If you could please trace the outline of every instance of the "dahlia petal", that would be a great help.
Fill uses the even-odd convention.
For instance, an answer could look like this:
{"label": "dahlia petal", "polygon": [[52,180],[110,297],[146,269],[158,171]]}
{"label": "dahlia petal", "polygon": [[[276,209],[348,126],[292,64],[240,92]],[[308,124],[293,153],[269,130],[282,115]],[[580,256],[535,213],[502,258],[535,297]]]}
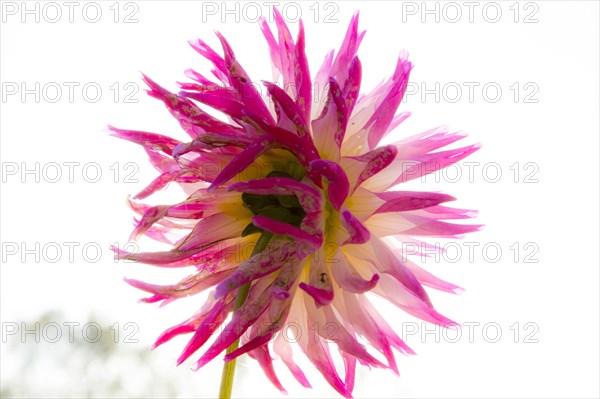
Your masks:
{"label": "dahlia petal", "polygon": [[348,78],[345,82],[343,89],[343,96],[345,99],[346,111],[348,115],[350,115],[355,105],[359,95],[361,82],[362,72],[362,67],[359,58],[355,56],[352,60],[350,64],[348,74]]}
{"label": "dahlia petal", "polygon": [[161,151],[169,155],[170,155],[175,147],[181,143],[181,142],[170,137],[154,133],[142,131],[119,129],[109,125],[108,129],[112,131],[112,135],[119,138],[133,142],[142,146],[145,148],[157,151]]}
{"label": "dahlia petal", "polygon": [[[179,85],[183,90],[178,94],[186,98],[190,98],[224,113],[235,119],[241,119],[245,117],[257,117],[250,112],[240,100],[237,92],[232,87],[214,86],[207,86],[189,83]],[[192,91],[184,91],[186,90],[194,90]]]}
{"label": "dahlia petal", "polygon": [[[150,88],[149,95],[162,101],[169,110],[172,115],[176,118],[184,130],[193,138],[197,135],[198,131],[229,132],[234,132],[243,133],[243,129],[231,125],[219,120],[203,111],[190,100],[178,94],[173,93],[165,89],[144,74],[143,79]],[[204,85],[215,85],[214,83],[204,80]],[[199,77],[197,73],[195,77]]]}
{"label": "dahlia petal", "polygon": [[411,211],[434,206],[447,201],[453,201],[456,199],[449,195],[441,193],[404,191],[386,191],[388,192],[375,193],[378,197],[386,201],[373,213],[398,212]]}
{"label": "dahlia petal", "polygon": [[463,224],[456,224],[432,219],[428,217],[406,214],[402,216],[410,222],[414,224],[415,227],[402,231],[402,234],[421,236],[430,236],[441,237],[456,238],[463,234],[478,231],[483,227],[483,225]]}
{"label": "dahlia petal", "polygon": [[371,242],[374,252],[378,261],[375,267],[383,273],[390,274],[405,286],[409,290],[425,303],[431,306],[431,302],[426,292],[417,279],[408,268],[391,250],[387,244],[377,237],[372,237]]}
{"label": "dahlia petal", "polygon": [[365,32],[358,33],[359,12],[355,12],[350,22],[343,42],[336,56],[330,71],[330,76],[334,77],[342,85],[344,85],[348,77],[349,71],[351,65]]}
{"label": "dahlia petal", "polygon": [[204,218],[197,223],[189,234],[181,244],[176,248],[180,251],[187,251],[205,247],[210,244],[232,238],[240,236],[247,223],[243,220],[239,220],[236,216],[223,213],[217,213]]}
{"label": "dahlia petal", "polygon": [[[176,336],[189,333],[196,331],[203,321],[210,315],[213,308],[222,306],[219,302],[223,302],[222,300],[217,300],[210,294],[203,305],[193,316],[181,323],[166,330],[162,333],[160,335],[152,347],[154,349],[159,346],[170,340]],[[224,301],[225,306],[223,312],[228,313],[233,306],[233,302],[232,298],[228,298]]]}
{"label": "dahlia petal", "polygon": [[211,62],[212,62],[216,69],[212,73],[223,82],[227,84],[230,83],[227,76],[227,69],[225,65],[225,62],[222,57],[217,54],[210,46],[200,39],[195,39],[188,42],[192,48],[205,58]]}
{"label": "dahlia petal", "polygon": [[284,388],[276,375],[275,371],[273,367],[272,360],[267,343],[253,350],[254,357],[257,360],[263,371],[272,384],[284,394],[287,394],[287,392]]}
{"label": "dahlia petal", "polygon": [[324,289],[316,287],[312,285],[307,284],[303,282],[299,282],[299,288],[301,289],[311,296],[314,300],[317,306],[324,306],[330,303],[333,299],[334,295],[333,290]]}
{"label": "dahlia petal", "polygon": [[294,80],[293,66],[294,60],[294,48],[295,48],[291,34],[284,20],[279,11],[275,8],[273,8],[273,15],[277,27],[278,33],[279,59],[280,59],[281,71],[283,78],[284,87],[289,88],[294,98],[297,94],[297,89]]}
{"label": "dahlia petal", "polygon": [[387,130],[383,136],[382,139],[387,136],[387,134],[391,133],[394,129],[407,119],[412,114],[409,112],[401,112],[394,116],[394,117]]}
{"label": "dahlia petal", "polygon": [[326,178],[328,182],[328,196],[333,207],[337,210],[339,210],[341,206],[347,198],[349,191],[349,184],[348,179],[344,171],[339,164],[327,160],[319,159],[311,162],[310,167],[314,172]]}
{"label": "dahlia petal", "polygon": [[265,285],[269,283],[264,278],[252,286],[249,291],[248,296],[242,305],[234,312],[231,320],[222,330],[219,336],[200,358],[193,369],[197,370],[209,362],[226,349],[234,342],[251,326],[252,326],[267,308],[273,299],[270,294],[269,290],[265,290]]}
{"label": "dahlia petal", "polygon": [[319,158],[319,153],[312,140],[308,140],[288,131],[275,126],[264,125],[260,125],[278,147],[286,149],[296,156],[296,157],[301,165],[308,166],[311,161]]}
{"label": "dahlia petal", "polygon": [[394,143],[398,148],[399,156],[404,159],[410,159],[415,156],[425,154],[453,143],[466,137],[466,134],[459,132],[449,132],[447,126],[442,125],[424,132],[404,138]]}
{"label": "dahlia petal", "polygon": [[228,191],[235,191],[263,195],[296,195],[303,209],[308,213],[313,213],[321,210],[322,204],[322,196],[319,190],[306,184],[287,177],[273,177],[269,178],[252,180],[231,184],[227,188]]}
{"label": "dahlia petal", "polygon": [[226,362],[230,361],[250,351],[252,351],[263,345],[268,344],[273,335],[271,331],[266,334],[255,337],[240,347],[233,351],[225,355],[223,360]]}
{"label": "dahlia petal", "polygon": [[275,123],[272,116],[253,83],[250,78],[242,67],[237,61],[233,52],[229,44],[223,36],[219,32],[215,32],[221,42],[224,54],[224,65],[226,68],[230,83],[236,90],[239,94],[242,101],[253,113],[259,116],[264,120],[270,123]]}
{"label": "dahlia petal", "polygon": [[[309,316],[308,319],[308,325],[304,326],[306,333],[306,339],[300,341],[301,347],[311,362],[319,371],[331,386],[339,393],[346,398],[352,398],[351,392],[348,391],[344,383],[340,378],[336,370],[332,360],[327,346],[322,344],[322,340],[316,331],[318,326]],[[305,303],[311,301],[305,299]]]}
{"label": "dahlia petal", "polygon": [[279,333],[276,337],[273,346],[274,351],[281,359],[286,365],[292,374],[301,385],[306,388],[312,388],[310,384],[305,375],[297,364],[293,361],[292,349],[290,345],[284,337],[283,333]]}
{"label": "dahlia petal", "polygon": [[340,151],[348,121],[348,113],[342,92],[337,82],[330,77],[328,98],[321,115],[311,123],[314,141],[321,157],[336,161],[339,159]]}
{"label": "dahlia petal", "polygon": [[402,57],[400,57],[397,64],[396,70],[393,77],[394,85],[383,101],[366,125],[368,128],[368,136],[367,140],[369,148],[373,149],[379,142],[388,129],[393,119],[397,109],[406,91],[409,75],[412,68],[412,64]]}
{"label": "dahlia petal", "polygon": [[397,280],[391,276],[387,275],[382,275],[378,285],[371,291],[399,307],[406,312],[422,320],[447,328],[456,327],[457,323],[439,313],[432,307],[421,301],[416,300],[417,297],[410,298],[408,292],[402,293],[407,295],[400,295],[403,285]]}
{"label": "dahlia petal", "polygon": [[203,85],[215,85],[215,82],[212,81],[208,79],[203,75],[196,71],[191,68],[188,68],[184,71],[184,75],[189,78]]}
{"label": "dahlia petal", "polygon": [[406,259],[405,263],[418,280],[424,285],[442,291],[454,294],[458,294],[464,292],[464,289],[458,286],[443,280],[430,273],[416,264],[416,263]]}
{"label": "dahlia petal", "polygon": [[279,235],[287,236],[298,241],[307,243],[316,248],[320,246],[322,242],[319,238],[306,232],[303,230],[287,223],[282,222],[263,216],[254,216],[252,221],[255,226],[273,233]]}
{"label": "dahlia petal", "polygon": [[195,333],[190,340],[184,349],[177,361],[177,365],[179,365],[189,358],[193,354],[206,342],[226,319],[230,309],[227,309],[227,302],[224,298],[223,300],[217,301],[207,316],[197,328]]}
{"label": "dahlia petal", "polygon": [[345,372],[345,376],[344,383],[347,391],[352,392],[354,387],[355,382],[356,364],[356,357],[348,354],[342,351],[341,353],[344,363]]}
{"label": "dahlia petal", "polygon": [[432,206],[422,211],[427,213],[429,217],[432,217],[436,219],[463,219],[472,218],[477,217],[478,211],[474,210],[453,208],[448,207],[444,206]]}
{"label": "dahlia petal", "polygon": [[[358,296],[344,290],[342,301],[338,300],[334,305],[341,314],[343,319],[348,320],[352,320],[352,326],[359,334],[366,338],[371,345],[384,355],[388,363],[388,367],[393,370],[395,374],[398,374],[397,364],[388,339],[384,332],[381,330],[379,325],[361,305]],[[361,296],[361,299],[368,300],[365,296]]]}
{"label": "dahlia petal", "polygon": [[377,174],[390,165],[396,157],[397,153],[396,147],[391,145],[378,148],[360,156],[348,157],[357,161],[364,163],[364,167],[356,179],[355,188],[361,185],[364,181]]}
{"label": "dahlia petal", "polygon": [[294,77],[297,90],[296,103],[306,121],[310,117],[312,94],[312,83],[310,77],[309,67],[305,52],[305,36],[304,27],[302,22],[300,19],[298,37],[296,43],[294,57]]}
{"label": "dahlia petal", "polygon": [[351,244],[362,244],[366,242],[370,239],[370,233],[368,229],[348,210],[344,210],[341,214],[342,215],[341,222],[346,229],[350,236],[342,245]]}
{"label": "dahlia petal", "polygon": [[310,140],[309,128],[305,119],[304,112],[288,95],[283,89],[269,82],[263,82],[268,91],[275,103],[285,114],[294,125],[295,127],[294,131],[301,137],[304,137]]}
{"label": "dahlia petal", "polygon": [[170,207],[162,205],[164,206],[155,206],[150,208],[146,211],[130,236],[128,241],[135,241],[149,229],[153,224],[164,216]]}
{"label": "dahlia petal", "polygon": [[276,82],[279,80],[279,75],[282,69],[279,48],[278,44],[265,18],[262,15],[259,20],[259,24],[262,32],[267,42],[272,63],[273,67],[273,81]]}
{"label": "dahlia petal", "polygon": [[[371,303],[366,296],[360,296],[356,295],[355,297],[359,303],[359,308],[363,311],[361,312],[374,321],[369,325],[377,327],[377,331],[383,334],[387,340],[389,344],[397,350],[406,355],[414,355],[416,354],[394,331]],[[393,368],[391,364],[389,366]]]}
{"label": "dahlia petal", "polygon": [[[174,159],[172,155],[166,155],[160,152],[152,150],[145,148],[145,151],[149,157],[149,161],[155,169],[161,173],[169,172],[176,173],[180,172],[181,168]],[[180,144],[173,149],[173,153],[182,145]]]}
{"label": "dahlia petal", "polygon": [[385,367],[385,365],[368,353],[364,345],[360,344],[353,335],[348,332],[336,317],[331,306],[326,306],[319,308],[309,301],[304,301],[310,318],[315,321],[315,330],[321,337],[336,344],[340,350],[356,357],[375,367]]}
{"label": "dahlia petal", "polygon": [[249,146],[239,154],[233,158],[215,178],[209,187],[209,191],[214,190],[219,186],[225,183],[242,171],[258,158],[262,154],[270,149],[273,145],[272,140],[265,137],[258,142]]}
{"label": "dahlia petal", "polygon": [[299,261],[296,245],[288,241],[278,240],[272,240],[263,251],[255,255],[248,260],[240,264],[234,273],[216,286],[216,297],[222,296],[241,286],[258,278],[272,273],[291,263]]}
{"label": "dahlia petal", "polygon": [[374,193],[365,189],[358,187],[346,201],[344,205],[352,214],[356,218],[363,223],[374,213],[376,209],[385,202]]}
{"label": "dahlia petal", "polygon": [[181,156],[190,152],[199,152],[210,148],[210,146],[203,142],[198,140],[194,140],[188,143],[182,143],[175,147],[172,155],[175,160],[178,160]]}
{"label": "dahlia petal", "polygon": [[159,265],[165,267],[179,267],[190,266],[187,264],[180,264],[176,262],[186,259],[192,255],[202,250],[202,248],[197,248],[187,251],[180,251],[176,250],[157,252],[145,252],[135,253],[126,251],[115,246],[111,246],[111,250],[115,252],[118,260],[126,260],[153,265]]}
{"label": "dahlia petal", "polygon": [[310,270],[308,284],[305,282],[300,282],[299,287],[314,299],[316,306],[320,307],[329,304],[333,299],[334,295],[333,288],[328,265],[329,262],[335,262],[336,259],[328,259],[325,251],[323,247],[320,247],[315,254],[310,265]]}
{"label": "dahlia petal", "polygon": [[194,141],[199,141],[214,147],[228,146],[229,145],[239,147],[244,147],[250,145],[254,140],[251,138],[242,136],[236,133],[214,132],[207,132],[198,135]]}
{"label": "dahlia petal", "polygon": [[342,252],[336,258],[337,262],[333,262],[331,266],[332,273],[335,280],[343,290],[354,293],[363,293],[369,291],[375,287],[379,278],[379,274],[374,274],[370,280],[364,280],[348,260]]}
{"label": "dahlia petal", "polygon": [[422,177],[442,169],[459,161],[478,150],[480,146],[476,144],[468,146],[450,150],[436,152],[428,154],[418,155],[409,160],[402,160],[406,165],[404,172],[391,184],[393,185],[405,182]]}
{"label": "dahlia petal", "polygon": [[314,93],[313,94],[313,105],[310,119],[313,120],[317,118],[322,112],[325,105],[325,101],[329,93],[328,84],[329,76],[333,60],[333,49],[327,53],[321,66],[313,80]]}
{"label": "dahlia petal", "polygon": [[161,285],[151,284],[137,280],[131,279],[124,279],[127,283],[136,288],[153,294],[160,297],[160,299],[175,299],[182,298],[199,293],[219,283],[235,271],[234,267],[230,265],[226,265],[230,267],[224,269],[216,270],[211,273],[199,272],[184,279],[177,284],[169,285]]}
{"label": "dahlia petal", "polygon": [[170,182],[174,180],[175,174],[171,172],[167,172],[162,174],[156,178],[147,186],[143,190],[136,194],[133,198],[137,200],[144,199],[151,195],[157,191],[161,190],[167,186]]}

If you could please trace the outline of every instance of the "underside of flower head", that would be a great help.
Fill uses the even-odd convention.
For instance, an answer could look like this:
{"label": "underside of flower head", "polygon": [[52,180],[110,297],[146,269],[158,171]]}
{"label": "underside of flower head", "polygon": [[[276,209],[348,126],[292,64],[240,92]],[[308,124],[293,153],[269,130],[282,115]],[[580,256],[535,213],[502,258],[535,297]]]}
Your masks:
{"label": "underside of flower head", "polygon": [[[477,150],[477,145],[443,149],[466,136],[440,127],[381,147],[380,141],[408,117],[406,112],[396,113],[407,87],[412,65],[402,53],[391,76],[368,93],[360,95],[362,68],[357,52],[365,32],[358,32],[358,14],[354,14],[339,52],[327,54],[319,71],[311,78],[305,52],[305,36],[302,22],[295,40],[278,11],[274,9],[275,33],[264,20],[259,21],[270,51],[275,80],[258,85],[247,75],[226,39],[217,33],[223,56],[199,39],[189,42],[194,49],[213,64],[211,79],[191,69],[185,73],[193,82],[180,84],[180,92],[171,92],[144,75],[149,95],[163,102],[191,139],[183,142],[158,133],[112,128],[113,135],[142,146],[160,175],[129,202],[138,216],[131,239],[145,235],[173,245],[169,251],[132,253],[114,248],[120,258],[163,267],[189,267],[191,275],[167,286],[126,279],[129,284],[150,294],[143,301],[164,304],[209,290],[207,302],[192,317],[165,331],[157,340],[156,347],[183,333],[192,335],[177,363],[182,363],[208,344],[196,363],[197,369],[219,356],[239,338],[242,346],[225,356],[225,362],[247,353],[257,361],[273,384],[284,392],[271,361],[273,351],[303,386],[311,385],[292,357],[293,350],[282,331],[287,322],[299,326],[294,341],[334,389],[349,398],[353,388],[356,363],[398,371],[392,348],[407,355],[413,353],[371,304],[366,292],[382,297],[414,317],[446,327],[456,324],[435,310],[423,286],[454,293],[460,288],[436,277],[415,264],[388,240],[392,238],[404,243],[421,244],[420,237],[454,238],[479,229],[479,225],[452,222],[474,216],[475,212],[442,205],[455,199],[444,193],[397,190],[399,184],[445,168]],[[138,202],[173,182],[180,184],[188,195],[176,204],[151,206]],[[346,367],[343,380],[337,372],[331,352],[332,344],[336,346]],[[239,308],[233,307],[237,291],[246,285],[249,295]],[[218,111],[224,116],[218,119],[209,109]],[[207,344],[218,329],[218,337]],[[177,240],[169,238],[178,231]]]}

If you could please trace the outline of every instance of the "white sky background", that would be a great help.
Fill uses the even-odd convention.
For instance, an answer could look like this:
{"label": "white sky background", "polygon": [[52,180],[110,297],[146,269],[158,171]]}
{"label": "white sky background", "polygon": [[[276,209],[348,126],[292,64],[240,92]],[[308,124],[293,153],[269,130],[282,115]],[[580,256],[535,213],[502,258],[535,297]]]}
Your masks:
{"label": "white sky background", "polygon": [[[448,192],[458,198],[455,206],[479,210],[485,229],[449,246],[448,258],[423,263],[427,269],[467,290],[460,296],[432,293],[433,302],[442,313],[459,322],[473,324],[473,330],[464,329],[457,343],[438,329],[426,334],[423,324],[387,306],[383,312],[419,355],[408,358],[398,355],[401,378],[388,371],[358,369],[355,397],[598,397],[598,287],[599,10],[597,1],[476,2],[471,16],[465,3],[426,3],[432,14],[426,14],[422,2],[383,2],[303,2],[288,7],[288,17],[295,20],[296,5],[301,9],[307,33],[307,53],[313,74],[328,50],[339,47],[353,11],[360,10],[360,28],[368,30],[359,52],[363,68],[363,92],[392,73],[400,49],[407,49],[415,66],[411,76],[413,84],[401,109],[414,113],[396,132],[396,137],[408,136],[442,124],[471,134],[462,144],[480,142],[484,147],[456,169],[411,183],[410,189]],[[198,297],[160,309],[135,302],[144,294],[121,281],[124,275],[164,284],[178,280],[181,271],[165,271],[139,265],[115,263],[108,245],[127,242],[133,214],[125,204],[126,195],[136,193],[157,175],[140,147],[107,136],[105,125],[165,133],[181,139],[187,138],[161,103],[144,95],[140,70],[173,91],[176,81],[187,81],[182,72],[189,66],[208,75],[208,65],[186,42],[198,36],[219,49],[213,30],[221,31],[254,81],[271,79],[270,59],[258,25],[251,22],[257,6],[267,15],[265,3],[239,4],[239,14],[223,15],[220,1],[215,15],[208,15],[200,2],[97,2],[103,15],[93,24],[95,6],[77,3],[70,23],[68,6],[57,2],[62,17],[52,24],[57,8],[44,2],[28,2],[31,10],[37,4],[39,14],[23,15],[21,2],[3,1],[0,33],[2,97],[0,114],[2,177],[1,206],[2,264],[1,269],[2,383],[14,383],[15,341],[34,339],[6,333],[15,322],[34,321],[47,311],[61,311],[65,318],[53,321],[86,324],[91,314],[106,328],[116,323],[136,322],[139,348],[148,348],[161,331],[189,316],[202,303]],[[233,391],[237,397],[280,397],[253,361],[240,361],[244,372]],[[202,392],[182,388],[182,396],[215,396],[221,369],[217,361],[195,374],[182,365],[177,375]],[[292,380],[283,364],[275,364],[291,397],[335,397],[335,393],[308,364],[304,368],[315,390],[305,390]],[[153,352],[162,368],[172,368],[186,341],[180,338]],[[49,356],[44,345],[38,346],[39,358]],[[89,182],[100,169],[99,182]],[[95,86],[103,91],[95,102]],[[23,97],[22,88],[34,90]],[[69,180],[69,163],[75,172]],[[126,370],[133,377],[139,370]],[[71,258],[68,245],[75,247]]]}

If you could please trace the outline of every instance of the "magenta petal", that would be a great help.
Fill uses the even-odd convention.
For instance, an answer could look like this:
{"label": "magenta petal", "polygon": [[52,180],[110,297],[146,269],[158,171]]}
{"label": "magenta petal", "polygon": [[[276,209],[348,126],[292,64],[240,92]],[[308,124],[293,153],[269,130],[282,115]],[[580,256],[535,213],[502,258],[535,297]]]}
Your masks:
{"label": "magenta petal", "polygon": [[215,305],[207,316],[198,327],[196,331],[184,349],[177,361],[177,365],[179,365],[189,358],[194,353],[205,343],[225,320],[230,310],[227,308],[227,304],[226,300],[216,301]]}
{"label": "magenta petal", "polygon": [[240,264],[234,273],[226,279],[217,285],[215,296],[220,297],[245,284],[280,269],[285,265],[299,261],[296,245],[288,241],[278,240],[272,240],[269,244],[263,251],[255,255],[248,260]]}
{"label": "magenta petal", "polygon": [[303,137],[309,140],[312,140],[309,132],[309,128],[302,110],[288,95],[285,91],[273,83],[267,82],[263,82],[269,93],[275,102],[285,114],[295,125],[298,136]]}
{"label": "magenta petal", "polygon": [[335,79],[330,78],[328,96],[323,110],[318,119],[313,120],[311,124],[315,142],[320,151],[321,157],[326,157],[337,161],[344,137],[348,120],[348,112],[342,91]]}
{"label": "magenta petal", "polygon": [[301,282],[298,287],[303,290],[313,298],[317,306],[321,306],[328,305],[333,300],[334,296],[333,290],[318,288],[314,286]]}
{"label": "magenta petal", "polygon": [[108,126],[108,129],[114,132],[112,135],[119,138],[133,142],[151,150],[160,151],[170,155],[175,147],[182,142],[167,136],[164,136],[159,134],[141,131],[119,129],[112,126]]}
{"label": "magenta petal", "polygon": [[349,184],[348,179],[344,171],[339,164],[328,160],[318,159],[320,160],[315,160],[310,163],[310,168],[315,172],[325,177],[328,182],[328,196],[333,207],[337,210],[339,210],[341,206],[347,198],[349,191]]}
{"label": "magenta petal", "polygon": [[261,216],[254,216],[252,220],[253,224],[257,227],[271,232],[278,235],[284,235],[299,241],[308,243],[315,248],[320,246],[322,242],[319,238],[307,233],[301,229],[284,222],[280,222],[270,218]]}
{"label": "magenta petal", "polygon": [[239,182],[229,185],[226,190],[231,191],[245,192],[253,194],[266,195],[272,194],[275,195],[296,195],[303,209],[308,213],[320,211],[322,206],[322,199],[321,192],[315,188],[291,178],[281,177],[270,178],[251,180],[243,182]]}
{"label": "magenta petal", "polygon": [[260,155],[272,148],[272,140],[265,138],[258,142],[249,146],[243,151],[232,159],[230,163],[226,165],[224,169],[218,174],[209,187],[209,191],[213,191],[219,186],[225,183],[242,171],[257,159]]}
{"label": "magenta petal", "polygon": [[350,236],[342,245],[351,244],[362,244],[366,242],[370,239],[370,233],[368,229],[348,210],[344,210],[341,214],[342,215],[341,222],[346,229]]}
{"label": "magenta petal", "polygon": [[265,335],[258,336],[254,338],[242,346],[233,351],[229,353],[224,357],[224,361],[227,362],[232,360],[236,358],[265,344],[268,344],[274,333],[270,332]]}
{"label": "magenta petal", "polygon": [[312,85],[307,58],[305,52],[305,34],[302,20],[299,21],[299,31],[297,41],[295,48],[294,71],[294,76],[297,92],[296,103],[300,109],[305,120],[310,118],[312,98]]}
{"label": "magenta petal", "polygon": [[342,351],[343,362],[344,360],[345,376],[345,381],[344,381],[346,389],[350,392],[352,392],[354,387],[355,382],[356,364],[356,357],[343,352]]}
{"label": "magenta petal", "polygon": [[431,302],[426,292],[422,286],[406,265],[401,262],[401,261],[381,239],[377,237],[372,237],[371,241],[374,253],[376,254],[378,262],[374,263],[381,272],[389,274],[399,281],[405,287],[428,306],[431,306]]}
{"label": "magenta petal", "polygon": [[396,212],[401,212],[415,210],[434,206],[444,202],[456,200],[455,198],[449,195],[440,193],[404,191],[387,191],[389,192],[374,193],[380,198],[386,201],[373,213]]}
{"label": "magenta petal", "polygon": [[267,377],[276,388],[280,390],[283,394],[287,394],[287,392],[282,385],[276,375],[275,371],[273,367],[271,356],[269,352],[268,345],[266,344],[257,348],[253,351],[253,355],[258,362]]}
{"label": "magenta petal", "polygon": [[138,239],[142,235],[156,222],[164,216],[167,212],[169,207],[167,206],[155,206],[150,208],[146,211],[130,236],[129,241],[134,241]]}
{"label": "magenta petal", "polygon": [[272,116],[262,98],[248,75],[237,61],[233,52],[229,44],[226,40],[220,33],[216,33],[222,45],[224,53],[224,62],[230,82],[239,94],[242,101],[248,108],[252,109],[253,113],[261,117],[270,123],[274,123]]}
{"label": "magenta petal", "polygon": [[350,158],[365,163],[365,165],[359,176],[355,185],[355,189],[361,185],[366,180],[375,175],[390,165],[397,155],[397,148],[391,144],[387,146],[378,148],[360,156],[348,157]]}
{"label": "magenta petal", "polygon": [[312,388],[308,380],[303,372],[300,368],[294,361],[292,355],[292,349],[290,344],[287,339],[282,332],[276,336],[273,346],[274,352],[279,356],[286,365],[292,374],[301,385],[306,388]]}
{"label": "magenta petal", "polygon": [[343,96],[345,99],[346,112],[348,116],[350,116],[355,105],[359,95],[361,82],[362,72],[362,67],[358,57],[354,57],[350,64],[348,78],[345,83],[343,89]]}
{"label": "magenta petal", "polygon": [[333,277],[343,290],[354,293],[363,293],[372,290],[377,284],[379,280],[379,274],[374,274],[370,280],[364,280],[358,273],[351,263],[343,256],[337,258],[338,262],[335,262],[331,265]]}
{"label": "magenta petal", "polygon": [[349,72],[348,70],[351,65],[351,62],[355,56],[363,36],[365,35],[363,31],[360,35],[358,32],[359,13],[357,11],[353,16],[349,25],[342,45],[341,46],[339,51],[336,56],[331,69],[331,76],[335,78],[340,84],[344,85],[348,77]]}
{"label": "magenta petal", "polygon": [[405,59],[401,57],[398,61],[395,73],[392,79],[393,83],[392,87],[365,126],[368,130],[368,144],[370,149],[375,148],[388,129],[393,119],[397,109],[401,102],[407,87],[409,75],[413,65]]}

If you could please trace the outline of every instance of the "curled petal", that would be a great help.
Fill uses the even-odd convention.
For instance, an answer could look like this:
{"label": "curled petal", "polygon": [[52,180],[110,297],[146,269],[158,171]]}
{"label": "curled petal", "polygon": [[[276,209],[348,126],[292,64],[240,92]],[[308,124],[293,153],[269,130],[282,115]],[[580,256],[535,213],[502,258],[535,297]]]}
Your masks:
{"label": "curled petal", "polygon": [[348,179],[344,171],[339,164],[331,161],[319,159],[311,162],[310,167],[314,172],[326,178],[328,182],[328,196],[333,207],[337,210],[339,210],[341,206],[347,198],[349,191],[349,184]]}
{"label": "curled petal", "polygon": [[344,210],[341,214],[342,218],[341,219],[342,224],[346,229],[350,236],[342,245],[351,244],[362,244],[366,242],[370,239],[370,233],[368,229],[348,210]]}
{"label": "curled petal", "polygon": [[255,226],[279,235],[285,235],[298,241],[307,243],[315,248],[321,246],[322,240],[315,236],[308,233],[301,229],[284,222],[280,222],[276,220],[261,216],[254,216],[252,221]]}
{"label": "curled petal", "polygon": [[346,255],[342,254],[335,259],[339,261],[332,263],[332,273],[335,280],[343,290],[354,293],[363,293],[372,290],[376,285],[379,280],[379,275],[374,273],[370,280],[363,279],[345,256]]}

